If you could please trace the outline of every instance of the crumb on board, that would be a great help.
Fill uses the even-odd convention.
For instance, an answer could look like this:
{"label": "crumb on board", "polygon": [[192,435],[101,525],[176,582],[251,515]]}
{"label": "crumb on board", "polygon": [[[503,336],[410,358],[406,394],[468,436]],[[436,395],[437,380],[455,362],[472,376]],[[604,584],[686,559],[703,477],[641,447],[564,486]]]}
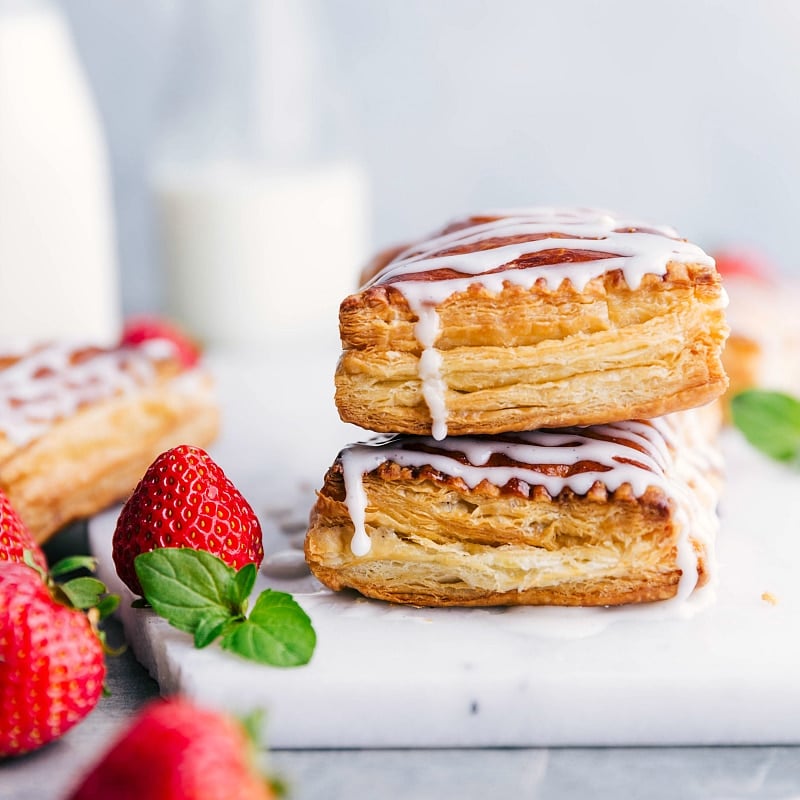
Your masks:
{"label": "crumb on board", "polygon": [[761,595],[761,599],[769,604],[774,606],[778,604],[778,600],[776,596],[769,592],[763,592]]}

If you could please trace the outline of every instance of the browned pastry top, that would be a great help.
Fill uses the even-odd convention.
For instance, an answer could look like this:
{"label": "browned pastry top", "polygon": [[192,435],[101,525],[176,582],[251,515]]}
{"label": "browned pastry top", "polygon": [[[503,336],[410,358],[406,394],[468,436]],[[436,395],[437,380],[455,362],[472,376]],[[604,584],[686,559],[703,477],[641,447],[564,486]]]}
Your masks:
{"label": "browned pastry top", "polygon": [[[680,238],[674,229],[616,217],[606,212],[585,209],[567,210],[536,208],[473,215],[448,224],[440,232],[405,248],[394,248],[373,260],[364,276],[375,285],[386,285],[413,281],[418,282],[447,281],[516,270],[540,269],[565,264],[597,264],[606,260],[627,261],[626,265],[615,263],[612,268],[625,267],[632,273],[654,272],[662,273],[669,261],[699,263],[713,267],[713,260],[699,248]],[[607,271],[607,265],[601,265],[573,273],[578,281],[586,282],[581,273],[594,275]],[[632,260],[640,262],[634,267]]]}

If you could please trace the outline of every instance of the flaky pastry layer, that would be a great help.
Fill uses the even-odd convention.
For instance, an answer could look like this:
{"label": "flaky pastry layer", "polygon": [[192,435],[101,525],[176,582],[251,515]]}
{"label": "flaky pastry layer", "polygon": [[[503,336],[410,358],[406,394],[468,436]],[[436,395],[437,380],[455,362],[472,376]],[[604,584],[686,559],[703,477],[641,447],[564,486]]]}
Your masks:
{"label": "flaky pastry layer", "polygon": [[[593,279],[579,292],[567,281],[552,290],[540,279],[529,289],[508,284],[496,295],[477,283],[437,305],[441,329],[434,345],[440,356],[449,435],[530,430],[540,427],[587,424],[656,416],[706,403],[724,393],[728,382],[720,358],[728,331],[722,307],[720,278],[711,266],[671,262],[664,276],[646,274],[638,288],[631,290],[618,269]],[[336,370],[336,402],[342,419],[379,432],[430,433],[432,421],[424,396],[419,366],[422,349],[413,330],[417,319],[397,286],[377,284],[345,299],[339,312],[343,352]]]}
{"label": "flaky pastry layer", "polygon": [[[701,479],[691,459],[668,466],[679,489],[678,496],[668,496],[661,487],[651,486],[638,497],[627,483],[611,491],[598,480],[582,495],[565,488],[553,497],[542,485],[499,487],[485,480],[471,488],[460,478],[446,475],[432,466],[412,467],[388,461],[361,477],[365,494],[364,525],[371,541],[368,553],[356,556],[351,549],[355,528],[347,502],[341,455],[329,470],[313,511],[305,544],[306,559],[314,575],[332,590],[355,589],[368,597],[423,606],[570,605],[615,605],[669,599],[676,595],[682,575],[678,548],[688,545],[697,570],[697,587],[707,583],[713,535],[718,482]],[[705,420],[714,426],[715,412],[704,412]],[[705,439],[691,443],[701,449],[709,444]],[[692,435],[705,437],[695,424]]]}

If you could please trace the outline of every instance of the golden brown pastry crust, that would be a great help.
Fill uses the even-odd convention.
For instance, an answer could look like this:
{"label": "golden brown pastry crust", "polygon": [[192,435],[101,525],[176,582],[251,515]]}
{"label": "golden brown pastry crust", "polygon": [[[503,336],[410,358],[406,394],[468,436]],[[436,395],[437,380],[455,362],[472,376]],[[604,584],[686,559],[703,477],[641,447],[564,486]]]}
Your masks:
{"label": "golden brown pastry crust", "polygon": [[[441,328],[435,347],[442,357],[448,434],[490,433],[651,417],[703,404],[723,394],[728,382],[720,358],[728,332],[722,308],[720,278],[712,266],[671,262],[664,276],[646,274],[637,290],[629,287],[618,269],[593,279],[580,291],[567,282],[552,290],[540,279],[529,290],[508,284],[496,295],[477,283],[437,305]],[[375,284],[345,299],[340,308],[340,330],[344,350],[336,371],[336,402],[342,419],[378,432],[431,433],[431,416],[423,396],[418,364],[422,349],[414,334],[415,315],[396,285]]]}
{"label": "golden brown pastry crust", "polygon": [[[678,541],[690,515],[685,502],[667,496],[661,487],[651,486],[640,496],[636,497],[628,483],[611,492],[598,481],[583,495],[567,489],[552,497],[542,485],[515,491],[513,484],[501,488],[484,481],[473,487],[430,466],[411,467],[388,461],[362,477],[366,494],[365,527],[372,544],[365,556],[354,556],[350,546],[355,530],[346,502],[341,455],[329,470],[312,513],[305,545],[306,559],[314,575],[332,590],[352,588],[371,598],[424,606],[564,605],[614,605],[667,599],[675,596],[682,573],[678,561]],[[713,527],[717,494],[713,485],[697,486],[673,464],[672,470]],[[697,560],[698,586],[705,584],[709,576],[709,542],[692,534],[689,540]],[[712,436],[716,410],[703,410],[704,420],[713,424],[701,434]]]}
{"label": "golden brown pastry crust", "polygon": [[[314,575],[330,589],[354,588],[368,597],[423,606],[560,605],[612,605],[665,599],[674,596],[681,573],[675,567],[674,524],[663,496],[656,495],[637,501],[624,491],[608,496],[600,490],[588,498],[564,496],[549,498],[542,493],[523,503],[482,489],[470,490],[454,486],[452,481],[412,475],[408,470],[383,469],[364,482],[371,508],[367,523],[373,547],[367,557],[357,558],[349,552],[353,529],[344,503],[341,470],[335,464],[328,474],[312,514],[305,555]],[[603,575],[597,564],[632,561],[635,550],[646,550],[648,556],[616,575]],[[558,550],[570,548],[573,564],[559,563]]]}
{"label": "golden brown pastry crust", "polygon": [[168,359],[155,362],[153,376],[137,388],[81,407],[77,412],[55,422],[40,435],[23,445],[16,445],[6,436],[0,436],[0,485],[38,542],[43,542],[67,522],[96,513],[111,504],[126,498],[155,457],[168,448],[184,443],[206,446],[215,438],[219,424],[219,414],[210,377],[198,368],[189,373],[175,360]]}

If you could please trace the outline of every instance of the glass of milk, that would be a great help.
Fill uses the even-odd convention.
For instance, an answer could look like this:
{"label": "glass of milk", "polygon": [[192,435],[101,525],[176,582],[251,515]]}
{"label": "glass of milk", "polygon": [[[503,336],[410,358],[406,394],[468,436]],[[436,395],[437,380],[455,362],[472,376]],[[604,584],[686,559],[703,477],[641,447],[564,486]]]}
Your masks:
{"label": "glass of milk", "polygon": [[78,339],[109,343],[119,335],[120,309],[109,168],[104,136],[96,108],[65,22],[55,6],[33,0],[0,0],[0,342],[60,339]]}
{"label": "glass of milk", "polygon": [[319,335],[336,340],[336,316],[340,300],[355,289],[356,277],[367,250],[367,189],[365,177],[355,160],[347,156],[338,117],[324,113],[338,97],[319,69],[318,45],[305,4],[300,0],[245,0],[235,5],[223,0],[205,0],[185,6],[186,14],[180,21],[175,63],[165,105],[165,124],[153,175],[167,312],[205,343],[229,348],[267,349]]}

